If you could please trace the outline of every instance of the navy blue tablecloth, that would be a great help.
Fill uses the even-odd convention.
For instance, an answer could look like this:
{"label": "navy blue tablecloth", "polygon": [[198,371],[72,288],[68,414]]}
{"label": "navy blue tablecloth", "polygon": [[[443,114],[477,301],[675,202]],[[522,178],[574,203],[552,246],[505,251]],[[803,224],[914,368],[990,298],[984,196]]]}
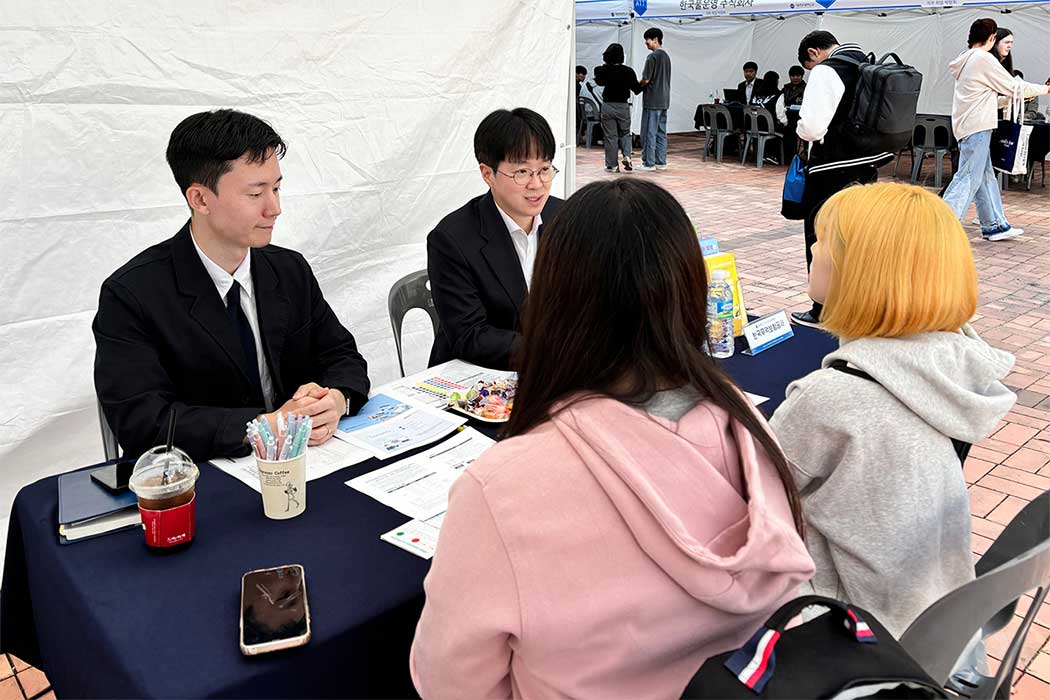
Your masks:
{"label": "navy blue tablecloth", "polygon": [[[407,521],[405,516],[344,485],[346,480],[381,466],[376,459],[308,483],[306,513],[288,522],[265,519],[258,494],[214,467],[204,464],[198,486],[196,539],[190,548],[172,555],[149,552],[137,528],[63,546],[57,539],[57,477],[46,478],[21,490],[12,509],[0,602],[0,648],[44,670],[59,697],[406,697],[414,695],[406,664],[415,624],[423,605],[422,582],[430,563],[379,540],[379,535]],[[298,562],[305,567],[313,636],[306,647],[250,658],[239,653],[238,634],[240,576],[250,569]],[[818,367],[822,356],[836,345],[833,339],[819,332],[796,327],[797,337],[754,358],[737,354],[723,365],[746,390],[771,398],[762,408],[769,415],[781,401],[786,383]]]}

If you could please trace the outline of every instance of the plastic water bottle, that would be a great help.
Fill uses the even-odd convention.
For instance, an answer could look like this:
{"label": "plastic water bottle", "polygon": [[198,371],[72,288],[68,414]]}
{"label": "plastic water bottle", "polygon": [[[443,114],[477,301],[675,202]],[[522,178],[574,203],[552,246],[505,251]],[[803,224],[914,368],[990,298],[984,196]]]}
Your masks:
{"label": "plastic water bottle", "polygon": [[712,356],[716,358],[728,358],[734,354],[734,307],[733,290],[726,270],[713,270],[708,292],[707,318],[708,324],[709,342]]}

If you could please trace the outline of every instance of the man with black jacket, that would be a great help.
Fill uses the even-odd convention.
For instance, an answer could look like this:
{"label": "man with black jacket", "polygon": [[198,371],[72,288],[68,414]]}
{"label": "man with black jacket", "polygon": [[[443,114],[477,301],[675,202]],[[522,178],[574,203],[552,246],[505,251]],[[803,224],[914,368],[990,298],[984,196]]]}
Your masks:
{"label": "man with black jacket", "polygon": [[[812,246],[816,241],[815,220],[822,204],[834,194],[852,184],[866,184],[877,180],[877,168],[893,159],[889,152],[868,153],[851,138],[845,128],[856,91],[859,75],[858,62],[867,61],[865,52],[856,44],[841,45],[829,31],[814,31],[805,36],[799,45],[798,62],[811,71],[796,131],[798,138],[810,143],[809,155],[803,206],[807,213],[804,220],[807,271],[812,262]],[[793,320],[803,325],[815,326],[819,324],[823,305],[814,302],[810,311],[791,313]]]}

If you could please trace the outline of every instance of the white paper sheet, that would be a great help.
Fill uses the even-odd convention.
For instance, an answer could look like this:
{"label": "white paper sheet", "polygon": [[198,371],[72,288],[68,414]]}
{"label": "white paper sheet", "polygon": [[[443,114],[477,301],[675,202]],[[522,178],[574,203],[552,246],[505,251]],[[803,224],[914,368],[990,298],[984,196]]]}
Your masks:
{"label": "white paper sheet", "polygon": [[402,401],[443,409],[447,406],[449,390],[467,390],[479,381],[489,381],[516,378],[516,373],[489,369],[458,360],[453,360],[384,385],[376,390],[376,394],[383,394]]}
{"label": "white paper sheet", "polygon": [[[321,445],[308,447],[306,461],[306,480],[309,481],[326,476],[340,469],[368,460],[373,456],[370,452],[340,440],[332,439]],[[223,471],[236,478],[257,492],[261,493],[259,478],[255,454],[244,457],[212,459],[211,463]]]}
{"label": "white paper sheet", "polygon": [[744,392],[746,396],[756,407],[769,400],[769,398],[748,392]]}
{"label": "white paper sheet", "polygon": [[372,398],[357,416],[342,419],[335,437],[368,452],[382,461],[431,443],[450,433],[466,422],[467,418],[425,406],[413,405],[398,401],[386,395],[378,395]]}
{"label": "white paper sheet", "polygon": [[453,482],[477,457],[494,444],[493,440],[471,428],[466,428],[447,440],[415,456],[401,460],[348,481],[347,485],[410,517],[420,520],[429,518],[446,511],[449,491]]}
{"label": "white paper sheet", "polygon": [[441,525],[444,518],[444,512],[426,520],[412,520],[380,536],[381,540],[385,541],[427,560],[431,559],[435,553]]}

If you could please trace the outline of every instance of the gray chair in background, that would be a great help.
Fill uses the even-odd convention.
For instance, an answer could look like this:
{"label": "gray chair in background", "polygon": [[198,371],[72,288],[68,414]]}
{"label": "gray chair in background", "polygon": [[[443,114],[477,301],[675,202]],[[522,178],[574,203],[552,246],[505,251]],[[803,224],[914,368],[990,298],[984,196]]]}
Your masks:
{"label": "gray chair in background", "polygon": [[[1030,627],[1047,595],[1050,584],[1050,491],[1030,503],[1013,519],[975,566],[976,579],[944,596],[926,609],[909,627],[900,638],[901,644],[932,678],[962,696],[974,699],[1009,698],[1012,679],[1022,647]],[[973,683],[949,676],[973,636],[979,629],[986,638],[1003,629],[1012,622],[1017,603],[1028,592],[1034,594],[1027,613],[1016,630],[995,676],[979,676]]]}
{"label": "gray chair in background", "polygon": [[103,410],[101,402],[97,401],[98,414],[105,459],[107,461],[115,459],[120,455],[120,449],[115,434],[110,427]]}
{"label": "gray chair in background", "polygon": [[396,282],[391,288],[388,298],[388,311],[393,331],[401,376],[405,377],[402,349],[402,328],[403,320],[408,311],[414,308],[418,308],[427,312],[431,319],[435,337],[438,332],[439,326],[439,321],[430,290],[427,270],[421,270],[405,276]]}
{"label": "gray chair in background", "polygon": [[726,138],[734,134],[732,127],[732,116],[728,109],[722,105],[710,104],[702,106],[702,113],[705,132],[705,141],[702,160],[706,161],[708,152],[713,144],[715,146],[716,162],[722,162],[724,150],[724,143]]}
{"label": "gray chair in background", "polygon": [[578,99],[583,109],[583,121],[580,128],[584,131],[586,147],[591,149],[593,141],[593,132],[595,128],[601,129],[599,108],[595,101],[588,97],[581,95]]}
{"label": "gray chair in background", "polygon": [[923,115],[917,117],[913,128],[912,143],[913,166],[911,180],[912,184],[917,183],[923,161],[927,155],[931,155],[935,161],[935,187],[940,188],[942,184],[943,163],[945,155],[950,156],[953,150],[959,147],[952,131],[951,121],[950,117],[935,115]]}
{"label": "gray chair in background", "polygon": [[765,157],[765,146],[771,140],[776,140],[780,149],[780,164],[784,163],[784,154],[783,141],[775,129],[776,120],[767,108],[756,106],[748,106],[744,111],[745,134],[746,136],[741,156],[741,165],[745,162],[752,140],[756,145],[756,159],[758,168],[762,168]]}

